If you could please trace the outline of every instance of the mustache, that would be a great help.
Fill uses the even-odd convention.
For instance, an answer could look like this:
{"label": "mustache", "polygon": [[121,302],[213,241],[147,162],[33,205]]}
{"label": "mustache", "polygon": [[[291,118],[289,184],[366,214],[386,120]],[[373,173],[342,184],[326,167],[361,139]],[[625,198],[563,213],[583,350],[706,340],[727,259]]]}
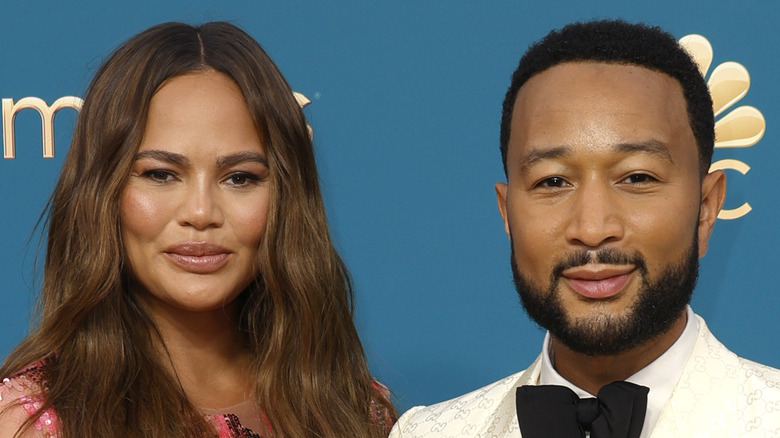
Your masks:
{"label": "mustache", "polygon": [[571,254],[563,260],[556,264],[551,274],[551,283],[555,284],[561,276],[564,270],[593,263],[621,265],[634,265],[640,272],[645,273],[647,272],[645,259],[638,253],[631,254],[612,248],[602,248],[598,250],[578,250]]}

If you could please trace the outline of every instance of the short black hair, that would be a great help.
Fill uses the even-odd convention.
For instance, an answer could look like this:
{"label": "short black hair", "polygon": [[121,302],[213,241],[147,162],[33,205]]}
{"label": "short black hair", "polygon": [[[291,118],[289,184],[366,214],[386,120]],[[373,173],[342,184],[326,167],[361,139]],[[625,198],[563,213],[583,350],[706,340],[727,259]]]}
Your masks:
{"label": "short black hair", "polygon": [[599,62],[640,66],[669,75],[681,84],[686,103],[689,122],[698,148],[701,175],[705,175],[710,166],[714,145],[714,118],[711,97],[706,83],[696,64],[672,35],[658,27],[631,23],[621,20],[598,20],[570,24],[558,30],[553,30],[542,39],[530,46],[521,59],[514,73],[503,103],[500,138],[500,145],[505,175],[507,171],[507,152],[513,109],[519,89],[533,76],[557,65],[568,62]]}

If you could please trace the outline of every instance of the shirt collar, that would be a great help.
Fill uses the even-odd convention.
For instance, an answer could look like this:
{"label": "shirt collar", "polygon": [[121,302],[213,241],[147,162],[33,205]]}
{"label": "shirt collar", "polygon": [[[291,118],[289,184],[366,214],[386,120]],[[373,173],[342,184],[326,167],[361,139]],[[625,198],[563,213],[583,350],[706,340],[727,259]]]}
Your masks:
{"label": "shirt collar", "polygon": [[[650,388],[648,396],[647,412],[641,437],[648,436],[659,417],[663,407],[670,397],[675,386],[694,347],[698,331],[698,321],[689,305],[686,310],[687,320],[684,330],[675,342],[662,355],[627,379],[627,381]],[[544,339],[541,358],[541,371],[539,379],[539,385],[559,385],[567,387],[574,391],[580,398],[593,397],[595,396],[571,383],[560,375],[554,368],[554,359],[551,355],[550,335],[548,331]]]}

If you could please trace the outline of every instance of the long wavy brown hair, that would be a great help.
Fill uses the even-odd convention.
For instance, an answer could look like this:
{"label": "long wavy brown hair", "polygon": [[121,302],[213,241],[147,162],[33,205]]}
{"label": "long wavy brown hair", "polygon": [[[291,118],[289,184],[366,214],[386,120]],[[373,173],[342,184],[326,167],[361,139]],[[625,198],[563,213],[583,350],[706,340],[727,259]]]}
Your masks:
{"label": "long wavy brown hair", "polygon": [[[266,231],[257,253],[258,277],[239,297],[242,302],[240,326],[252,351],[256,399],[276,437],[378,437],[387,435],[387,420],[396,418],[391,403],[372,381],[359,337],[353,323],[352,289],[347,270],[331,243],[307,123],[285,79],[258,43],[235,25],[214,21],[197,27],[179,23],[166,23],[152,27],[127,41],[103,63],[89,87],[61,174],[48,206],[48,236],[37,328],[11,353],[0,369],[0,376],[12,375],[45,357],[44,409],[52,406],[59,416],[61,437],[151,436],[185,437],[209,430],[202,414],[190,403],[159,349],[160,336],[148,314],[128,290],[128,280],[123,260],[118,203],[144,132],[151,97],[170,77],[213,69],[233,79],[243,93],[267,152],[272,190]],[[23,425],[29,428],[37,417],[33,416]]]}

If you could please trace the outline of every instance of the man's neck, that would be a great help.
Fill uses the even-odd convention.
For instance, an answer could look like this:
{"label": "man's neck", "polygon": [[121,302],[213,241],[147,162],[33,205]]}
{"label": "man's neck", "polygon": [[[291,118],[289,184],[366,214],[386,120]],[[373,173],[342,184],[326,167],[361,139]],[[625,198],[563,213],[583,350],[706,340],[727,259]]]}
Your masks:
{"label": "man's neck", "polygon": [[554,368],[560,375],[573,384],[592,394],[597,394],[601,387],[614,381],[626,379],[645,367],[659,357],[677,340],[684,330],[687,320],[686,312],[683,312],[666,332],[638,346],[614,355],[604,355],[590,356],[570,349],[553,336],[551,338],[552,353],[554,358]]}

